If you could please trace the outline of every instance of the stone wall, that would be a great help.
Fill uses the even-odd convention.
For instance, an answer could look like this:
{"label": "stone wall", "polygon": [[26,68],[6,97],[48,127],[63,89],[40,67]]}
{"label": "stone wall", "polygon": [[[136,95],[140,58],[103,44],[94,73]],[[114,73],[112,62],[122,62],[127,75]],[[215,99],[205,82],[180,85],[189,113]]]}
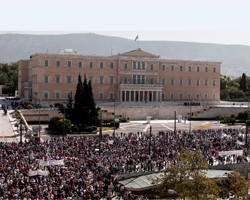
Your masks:
{"label": "stone wall", "polygon": [[[167,105],[150,105],[134,106],[120,105],[116,105],[115,112],[116,118],[126,118],[130,120],[146,120],[146,116],[151,116],[157,119],[163,119],[167,120],[170,119],[174,119],[175,111],[177,116],[182,116],[182,118],[189,118],[191,111],[192,115],[192,119],[200,119],[215,118],[218,116],[229,116],[233,115],[237,116],[241,112],[248,111],[248,107],[234,106],[227,106],[222,107],[210,106],[211,107],[205,106],[191,106],[193,107],[187,106],[175,105],[171,106]],[[23,110],[21,111],[28,122],[31,121],[39,121],[39,111],[40,113],[40,121],[49,121],[50,118],[55,116],[62,115],[55,109],[39,109],[33,109],[29,110]],[[114,119],[114,105],[107,105],[105,106],[100,106],[103,113],[102,115],[103,119]]]}
{"label": "stone wall", "polygon": [[45,122],[49,121],[52,117],[58,116],[62,116],[62,114],[57,112],[59,111],[56,109],[28,109],[26,110],[21,110],[21,112],[28,123],[32,121],[36,121]]}
{"label": "stone wall", "polygon": [[[158,105],[146,106],[125,106],[119,105],[115,107],[115,112],[116,116],[125,116],[131,120],[145,120],[147,116],[151,116],[157,119],[173,119],[174,117],[175,112],[176,112],[176,116],[180,115],[184,119],[185,117],[189,118],[191,112],[192,114],[192,119],[200,119],[215,118],[219,116],[229,116],[233,115],[237,116],[240,112],[248,111],[248,107],[234,106],[227,106],[222,107],[210,106],[177,106],[179,105],[173,106],[164,105],[156,106]],[[102,106],[101,109],[106,110],[107,113],[113,113],[114,111],[114,110],[113,106]]]}
{"label": "stone wall", "polygon": [[211,167],[210,165],[209,169],[220,170],[230,170],[238,172],[245,176],[249,178],[248,175],[250,168],[250,163],[236,163],[238,164],[233,164],[221,165],[213,166]]}

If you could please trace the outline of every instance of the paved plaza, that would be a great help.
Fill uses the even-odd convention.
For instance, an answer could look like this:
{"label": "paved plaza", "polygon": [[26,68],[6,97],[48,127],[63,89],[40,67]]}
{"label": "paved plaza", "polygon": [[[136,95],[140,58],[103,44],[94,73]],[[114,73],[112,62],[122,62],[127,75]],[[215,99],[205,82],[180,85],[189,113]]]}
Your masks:
{"label": "paved plaza", "polygon": [[[191,121],[178,119],[176,121],[172,119],[162,120],[155,119],[153,120],[145,120],[131,121],[127,123],[120,123],[120,127],[116,130],[116,134],[119,136],[120,133],[137,133],[137,132],[146,134],[149,133],[151,126],[152,134],[156,134],[160,131],[165,131],[170,130],[172,131],[177,130],[184,130],[188,131],[198,129],[207,129],[236,128],[242,128],[242,126],[229,126],[222,124],[218,121]],[[16,142],[20,141],[20,137],[19,130],[16,124],[18,124],[18,120],[12,116],[13,111],[9,102],[3,98],[0,98],[0,105],[8,106],[8,111],[6,115],[4,115],[4,111],[0,108],[0,141],[5,142]],[[42,138],[46,140],[49,136],[45,133],[43,128],[42,135],[41,133]],[[102,132],[105,134],[113,134],[113,130]]]}
{"label": "paved plaza", "polygon": [[[0,142],[19,142],[20,140],[19,129],[17,125],[18,123],[19,125],[19,120],[17,120],[13,115],[14,111],[13,109],[12,111],[11,102],[2,97],[0,99]],[[4,106],[7,108],[7,112],[5,116],[5,114],[3,108],[2,110],[2,106]],[[23,140],[24,142],[24,137]]]}
{"label": "paved plaza", "polygon": [[218,121],[197,121],[179,120],[168,120],[150,120],[149,124],[146,120],[144,121],[133,121],[126,123],[121,123],[119,129],[115,131],[118,132],[122,132],[126,133],[133,132],[138,132],[147,133],[150,131],[150,127],[151,127],[152,133],[157,133],[160,131],[165,131],[167,130],[174,131],[176,127],[176,131],[180,130],[191,131],[189,130],[206,129],[212,129],[233,128],[242,128],[242,126],[228,126],[224,124],[220,124],[220,122]]}

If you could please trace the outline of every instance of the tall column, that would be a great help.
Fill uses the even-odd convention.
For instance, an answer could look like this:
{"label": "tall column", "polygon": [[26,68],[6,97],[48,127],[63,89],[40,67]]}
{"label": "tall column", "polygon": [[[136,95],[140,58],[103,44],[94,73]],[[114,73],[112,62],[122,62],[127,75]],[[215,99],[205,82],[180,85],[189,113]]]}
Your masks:
{"label": "tall column", "polygon": [[144,103],[145,100],[145,96],[144,98],[145,94],[145,91],[142,91],[142,100]]}
{"label": "tall column", "polygon": [[125,103],[127,100],[127,96],[126,96],[127,94],[127,90],[125,90],[124,93],[125,93],[124,97]]}
{"label": "tall column", "polygon": [[129,92],[129,102],[131,102],[131,90],[127,91]]}
{"label": "tall column", "polygon": [[141,91],[139,89],[138,94],[138,102],[140,102],[140,93]]}

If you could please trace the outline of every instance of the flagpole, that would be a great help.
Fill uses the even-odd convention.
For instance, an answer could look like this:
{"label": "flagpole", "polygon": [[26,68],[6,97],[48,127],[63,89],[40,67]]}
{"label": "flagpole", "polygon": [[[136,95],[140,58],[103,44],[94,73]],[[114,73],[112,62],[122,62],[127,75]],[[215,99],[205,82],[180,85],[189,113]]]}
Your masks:
{"label": "flagpole", "polygon": [[[134,40],[136,42],[139,38],[138,34],[137,34]],[[139,49],[139,47],[136,48]]]}

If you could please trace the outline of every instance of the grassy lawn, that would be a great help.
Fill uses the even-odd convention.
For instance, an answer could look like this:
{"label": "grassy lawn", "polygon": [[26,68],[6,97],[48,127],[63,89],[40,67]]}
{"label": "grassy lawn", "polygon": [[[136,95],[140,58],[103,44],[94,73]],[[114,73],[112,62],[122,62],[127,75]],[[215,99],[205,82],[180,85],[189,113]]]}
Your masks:
{"label": "grassy lawn", "polygon": [[[113,129],[113,127],[102,127],[102,131],[114,130]],[[100,129],[100,127],[97,127],[97,131],[101,130]]]}

